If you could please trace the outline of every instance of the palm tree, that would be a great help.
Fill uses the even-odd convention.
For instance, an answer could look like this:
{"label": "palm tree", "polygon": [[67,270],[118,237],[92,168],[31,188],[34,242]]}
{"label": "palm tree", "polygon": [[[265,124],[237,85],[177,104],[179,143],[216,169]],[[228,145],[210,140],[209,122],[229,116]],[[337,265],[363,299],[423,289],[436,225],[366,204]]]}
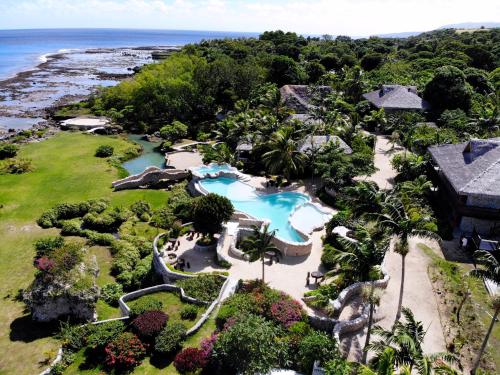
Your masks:
{"label": "palm tree", "polygon": [[405,194],[411,197],[423,197],[431,190],[433,186],[431,181],[429,181],[425,175],[419,175],[415,180],[411,181],[407,181],[403,182],[400,186],[400,191]]}
{"label": "palm tree", "polygon": [[[500,285],[500,264],[496,258],[489,252],[482,250],[478,250],[474,254],[477,263],[483,267],[472,270],[470,274],[472,277],[480,279],[484,281],[489,280]],[[471,374],[475,374],[479,366],[481,358],[483,355],[495,323],[500,312],[500,295],[494,295],[492,298],[492,305],[494,312],[492,319],[479,351],[474,362],[471,372]]]}
{"label": "palm tree", "polygon": [[[359,281],[367,281],[373,279],[373,275],[376,267],[380,265],[387,249],[388,241],[384,238],[379,244],[374,240],[368,230],[362,226],[355,229],[358,240],[354,241],[339,237],[337,239],[337,245],[339,248],[334,250],[334,261],[340,265],[339,270],[343,273],[348,273],[350,276]],[[340,272],[336,270],[332,272]]]}
{"label": "palm tree", "polygon": [[376,213],[381,211],[383,203],[387,197],[387,195],[385,191],[379,189],[376,183],[369,181],[359,181],[354,186],[346,188],[345,192],[352,208],[352,213],[359,215],[366,213]]}
{"label": "palm tree", "polygon": [[300,173],[303,169],[306,161],[306,157],[299,149],[299,143],[295,138],[294,130],[292,127],[286,126],[271,135],[271,139],[268,144],[270,151],[263,154],[262,158],[266,166],[272,174],[283,174],[288,179],[294,174]]}
{"label": "palm tree", "polygon": [[362,363],[366,364],[369,346],[371,336],[371,332],[373,323],[373,318],[375,306],[378,306],[380,303],[381,296],[375,289],[373,280],[370,286],[371,287],[363,289],[362,298],[369,303],[370,308],[369,313],[369,317],[367,327],[367,333],[364,347],[363,352]]}
{"label": "palm tree", "polygon": [[411,310],[404,307],[402,311],[406,322],[397,321],[391,330],[386,330],[379,326],[373,327],[373,333],[381,339],[370,344],[369,349],[373,350],[376,354],[374,362],[376,369],[381,363],[386,363],[385,368],[389,367],[386,362],[388,361],[388,353],[392,353],[392,358],[394,362],[394,367],[407,367],[404,373],[410,374],[415,368],[420,375],[430,375],[434,373],[444,374],[445,373],[451,374],[451,372],[444,372],[444,368],[452,371],[450,364],[454,363],[455,359],[450,353],[436,353],[429,356],[424,355],[422,345],[426,334],[422,322],[416,320]]}
{"label": "palm tree", "polygon": [[379,225],[383,228],[388,230],[395,237],[394,246],[394,251],[401,255],[402,264],[401,273],[401,281],[398,308],[395,321],[398,321],[401,316],[401,311],[404,291],[405,271],[405,261],[406,257],[409,252],[409,238],[416,236],[429,239],[434,239],[440,241],[440,237],[435,233],[421,229],[423,220],[417,221],[412,220],[408,215],[400,199],[393,197],[384,202],[383,207],[383,213],[378,215]]}
{"label": "palm tree", "polygon": [[278,248],[274,245],[272,241],[275,236],[275,230],[269,232],[269,224],[266,224],[260,229],[256,226],[253,227],[253,234],[242,241],[242,248],[247,249],[246,252],[250,257],[250,262],[253,262],[257,260],[261,260],[262,264],[262,282],[264,282],[265,260],[266,253],[271,252],[278,254],[279,252]]}

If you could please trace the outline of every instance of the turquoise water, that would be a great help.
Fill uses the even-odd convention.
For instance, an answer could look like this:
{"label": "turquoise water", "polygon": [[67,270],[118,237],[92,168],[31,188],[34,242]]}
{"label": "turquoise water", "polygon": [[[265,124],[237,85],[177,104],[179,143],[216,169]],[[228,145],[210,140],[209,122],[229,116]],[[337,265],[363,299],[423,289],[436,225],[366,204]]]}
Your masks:
{"label": "turquoise water", "polygon": [[213,165],[203,166],[196,168],[196,172],[197,172],[201,175],[214,174],[223,171],[230,171],[232,170],[230,166],[226,164],[220,164],[222,165],[214,164]]}
{"label": "turquoise water", "polygon": [[268,219],[270,222],[269,230],[277,230],[276,236],[288,242],[306,242],[289,223],[288,220],[295,207],[302,205],[310,200],[303,194],[292,192],[285,192],[273,194],[263,195],[256,194],[252,187],[235,179],[223,177],[219,177],[214,179],[205,179],[199,182],[203,188],[209,192],[218,194],[226,197],[231,200],[236,210],[246,213],[257,219]]}
{"label": "turquoise water", "polygon": [[129,160],[121,165],[128,171],[130,175],[138,174],[144,171],[144,169],[150,166],[154,166],[162,168],[165,166],[164,154],[158,151],[157,147],[161,144],[146,141],[142,139],[142,135],[131,134],[127,138],[139,144],[144,148],[142,153],[139,157]]}

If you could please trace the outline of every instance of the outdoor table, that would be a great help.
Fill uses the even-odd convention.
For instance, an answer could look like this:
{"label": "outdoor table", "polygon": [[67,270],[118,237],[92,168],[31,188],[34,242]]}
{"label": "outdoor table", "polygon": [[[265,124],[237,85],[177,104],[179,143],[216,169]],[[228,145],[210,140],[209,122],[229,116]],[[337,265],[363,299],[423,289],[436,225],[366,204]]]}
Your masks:
{"label": "outdoor table", "polygon": [[317,284],[319,279],[323,278],[324,274],[318,271],[315,271],[311,273],[311,278],[312,276],[315,280],[316,285]]}

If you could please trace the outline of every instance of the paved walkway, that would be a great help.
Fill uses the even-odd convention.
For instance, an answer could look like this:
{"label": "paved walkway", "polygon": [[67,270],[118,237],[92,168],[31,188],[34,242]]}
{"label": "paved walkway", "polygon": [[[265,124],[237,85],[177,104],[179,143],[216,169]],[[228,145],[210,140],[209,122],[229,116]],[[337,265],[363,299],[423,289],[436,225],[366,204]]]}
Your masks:
{"label": "paved walkway", "polygon": [[176,168],[177,169],[186,170],[192,167],[196,167],[202,165],[202,155],[197,151],[177,151],[179,152],[172,153],[167,155],[167,164]]}
{"label": "paved walkway", "polygon": [[391,160],[394,155],[403,150],[403,148],[399,146],[394,147],[390,142],[389,137],[384,135],[376,135],[376,140],[374,160],[374,165],[378,170],[370,176],[361,176],[354,178],[357,180],[366,180],[376,182],[379,188],[389,190],[394,186],[394,179],[397,173],[392,166]]}

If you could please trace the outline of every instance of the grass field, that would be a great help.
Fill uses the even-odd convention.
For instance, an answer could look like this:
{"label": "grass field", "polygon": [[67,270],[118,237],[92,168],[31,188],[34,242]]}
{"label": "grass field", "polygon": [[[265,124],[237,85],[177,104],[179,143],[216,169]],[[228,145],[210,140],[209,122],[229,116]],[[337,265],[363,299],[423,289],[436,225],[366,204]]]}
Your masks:
{"label": "grass field", "polygon": [[[61,202],[75,202],[92,198],[109,197],[113,206],[128,205],[137,200],[146,200],[154,207],[158,207],[165,202],[167,195],[165,191],[140,190],[113,192],[110,185],[113,180],[117,179],[118,171],[109,165],[106,160],[94,157],[95,150],[99,145],[108,144],[114,147],[117,154],[131,146],[126,140],[118,137],[97,136],[78,133],[61,133],[50,139],[23,146],[19,153],[20,157],[32,159],[34,171],[21,175],[0,175],[0,295],[2,299],[0,306],[0,374],[35,374],[44,368],[46,358],[58,348],[58,342],[50,337],[54,327],[43,327],[33,324],[24,310],[24,304],[16,299],[19,290],[28,287],[33,278],[34,270],[32,264],[33,252],[33,242],[38,238],[58,233],[54,230],[43,230],[36,225],[35,221],[42,212]],[[100,284],[110,275],[105,268],[109,266],[110,259],[104,248],[91,248],[95,253],[102,268]],[[107,311],[108,315],[114,311]]]}

